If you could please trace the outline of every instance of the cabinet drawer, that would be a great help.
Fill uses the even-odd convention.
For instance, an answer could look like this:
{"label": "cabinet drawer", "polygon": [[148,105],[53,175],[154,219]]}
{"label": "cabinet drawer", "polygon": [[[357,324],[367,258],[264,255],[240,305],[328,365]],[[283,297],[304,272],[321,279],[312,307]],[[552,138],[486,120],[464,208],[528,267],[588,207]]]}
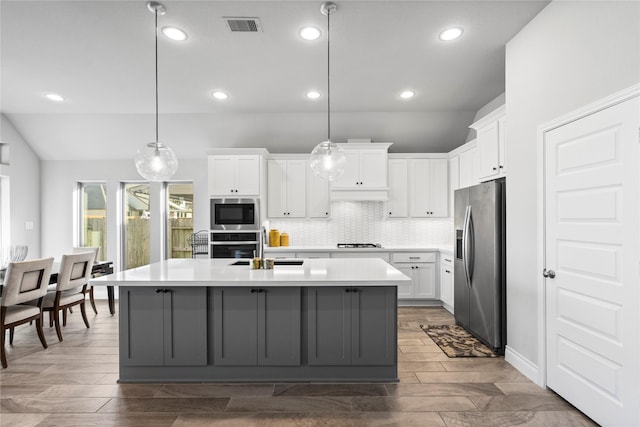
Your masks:
{"label": "cabinet drawer", "polygon": [[453,262],[453,255],[445,254],[441,254],[440,259],[441,265],[446,266],[450,268],[453,268],[454,263]]}
{"label": "cabinet drawer", "polygon": [[324,258],[330,258],[330,253],[328,252],[297,252],[296,254],[296,258],[305,258],[309,259]]}
{"label": "cabinet drawer", "polygon": [[432,252],[428,253],[392,253],[392,261],[396,263],[407,263],[430,262],[436,262],[436,253]]}

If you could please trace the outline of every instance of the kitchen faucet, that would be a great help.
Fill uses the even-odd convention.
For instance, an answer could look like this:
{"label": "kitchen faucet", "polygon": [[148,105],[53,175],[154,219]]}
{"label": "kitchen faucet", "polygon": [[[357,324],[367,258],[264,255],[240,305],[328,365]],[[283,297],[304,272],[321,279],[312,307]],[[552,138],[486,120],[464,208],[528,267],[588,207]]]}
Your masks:
{"label": "kitchen faucet", "polygon": [[261,228],[259,238],[259,251],[258,256],[260,259],[264,259],[265,245],[267,241],[267,236],[266,227],[263,225]]}

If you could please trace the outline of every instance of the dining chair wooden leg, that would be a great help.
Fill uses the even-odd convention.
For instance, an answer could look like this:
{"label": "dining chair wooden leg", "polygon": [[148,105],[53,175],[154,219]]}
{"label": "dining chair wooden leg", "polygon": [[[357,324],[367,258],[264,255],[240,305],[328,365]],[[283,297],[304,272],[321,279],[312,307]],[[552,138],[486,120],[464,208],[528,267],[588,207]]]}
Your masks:
{"label": "dining chair wooden leg", "polygon": [[92,285],[89,289],[89,297],[92,308],[95,314],[98,314],[97,309],[95,304],[94,295],[94,289]]}
{"label": "dining chair wooden leg", "polygon": [[36,328],[38,336],[42,344],[43,348],[48,348],[48,345],[45,338],[43,331],[43,325],[42,327],[43,320],[41,316],[40,318],[36,319]]}
{"label": "dining chair wooden leg", "polygon": [[11,346],[13,343],[14,333],[14,329],[12,326],[9,330],[9,342]]}
{"label": "dining chair wooden leg", "polygon": [[5,329],[3,328],[1,333],[0,334],[0,353],[1,351],[0,358],[2,368],[7,368],[7,363],[5,351]]}
{"label": "dining chair wooden leg", "polygon": [[64,310],[63,308],[62,313],[63,326],[66,326],[67,322],[67,312],[65,308]]}
{"label": "dining chair wooden leg", "polygon": [[87,328],[90,328],[86,312],[85,302],[81,302],[80,305],[81,312],[83,320]]}
{"label": "dining chair wooden leg", "polygon": [[49,311],[49,327],[53,327],[53,311]]}
{"label": "dining chair wooden leg", "polygon": [[55,307],[54,308],[54,322],[57,335],[60,342],[64,341],[63,340],[61,329],[59,314],[60,310]]}

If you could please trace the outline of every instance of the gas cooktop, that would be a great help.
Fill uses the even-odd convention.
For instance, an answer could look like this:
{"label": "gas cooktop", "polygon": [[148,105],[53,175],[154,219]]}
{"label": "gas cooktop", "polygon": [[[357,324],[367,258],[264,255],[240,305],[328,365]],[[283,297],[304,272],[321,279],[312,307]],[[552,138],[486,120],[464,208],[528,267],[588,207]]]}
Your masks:
{"label": "gas cooktop", "polygon": [[339,248],[381,248],[381,244],[365,243],[338,243],[337,246]]}

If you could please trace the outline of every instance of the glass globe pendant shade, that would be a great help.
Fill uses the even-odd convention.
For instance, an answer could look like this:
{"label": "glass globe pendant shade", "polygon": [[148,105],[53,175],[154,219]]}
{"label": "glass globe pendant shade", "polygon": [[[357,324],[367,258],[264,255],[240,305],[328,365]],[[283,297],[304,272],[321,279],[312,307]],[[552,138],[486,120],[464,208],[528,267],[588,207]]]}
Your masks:
{"label": "glass globe pendant shade", "polygon": [[153,182],[159,182],[166,181],[175,174],[178,168],[178,161],[176,156],[170,148],[160,143],[156,143],[152,142],[147,144],[139,149],[136,154],[135,159],[136,168],[139,174],[146,179]]}
{"label": "glass globe pendant shade", "polygon": [[329,140],[327,140],[317,145],[310,154],[310,166],[314,174],[328,180],[332,181],[341,176],[344,172],[346,164],[346,157],[342,148]]}

